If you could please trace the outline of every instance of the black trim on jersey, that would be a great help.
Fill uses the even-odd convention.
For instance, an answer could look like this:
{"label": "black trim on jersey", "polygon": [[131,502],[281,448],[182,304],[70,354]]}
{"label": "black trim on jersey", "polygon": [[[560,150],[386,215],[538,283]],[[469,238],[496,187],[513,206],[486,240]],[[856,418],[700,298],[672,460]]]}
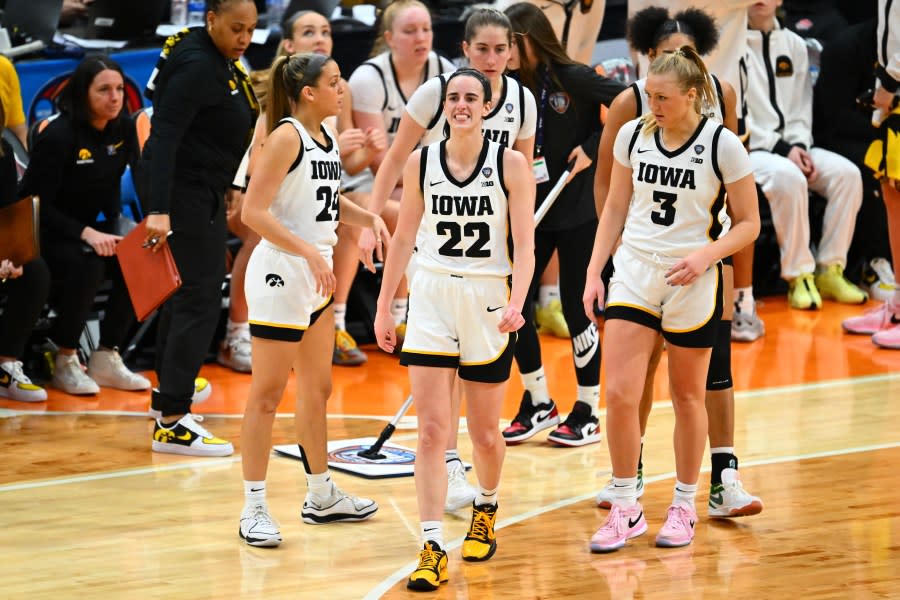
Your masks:
{"label": "black trim on jersey", "polygon": [[637,125],[628,146],[628,152],[629,156],[631,155],[635,145],[638,137],[643,125],[643,121],[638,121]]}
{"label": "black trim on jersey", "polygon": [[776,92],[775,77],[774,73],[772,69],[770,54],[770,38],[771,32],[762,32],[762,40],[763,62],[764,60],[767,76],[770,100],[779,120],[779,124],[776,131],[783,131],[785,126],[785,119],[783,114],[778,105]]}
{"label": "black trim on jersey", "polygon": [[718,156],[718,150],[720,135],[725,126],[719,124],[712,137],[711,154],[712,166],[715,174],[720,181],[724,183],[722,174],[719,167]]}
{"label": "black trim on jersey", "polygon": [[417,353],[418,352],[401,350],[400,357],[400,365],[405,366],[419,366],[443,368],[451,368],[455,369],[459,367],[459,355],[444,355]]}
{"label": "black trim on jersey", "polygon": [[693,348],[711,348],[715,346],[718,329],[721,325],[721,320],[723,312],[723,284],[721,263],[716,263],[715,267],[717,272],[717,285],[715,307],[709,320],[700,327],[690,332],[678,333],[663,331],[663,337],[667,342],[677,346]]}
{"label": "black trim on jersey", "polygon": [[460,365],[458,369],[459,378],[464,380],[482,383],[501,383],[507,381],[509,377],[513,360],[516,337],[516,333],[508,333],[509,337],[507,345],[503,352],[493,361],[485,364],[475,365]]}
{"label": "black trim on jersey", "polygon": [[653,315],[643,310],[629,306],[615,305],[606,307],[604,315],[607,321],[611,319],[620,319],[639,324],[655,331],[661,331],[661,318]]}
{"label": "black trim on jersey", "polygon": [[439,154],[441,167],[448,181],[458,187],[463,188],[472,183],[479,174],[487,157],[489,142],[486,138],[482,138],[483,142],[482,148],[475,166],[472,172],[462,181],[457,180],[450,171],[446,162],[446,139],[440,142],[440,150]]}
{"label": "black trim on jersey", "polygon": [[707,233],[710,239],[714,241],[719,239],[722,233],[723,228],[722,224],[717,217],[721,212],[724,207],[726,194],[725,186],[720,182],[718,194],[717,195],[710,208],[711,218],[711,223]]}
{"label": "black trim on jersey", "polygon": [[500,109],[505,103],[506,97],[507,97],[508,85],[507,77],[504,75],[502,75],[502,85],[501,96],[499,101],[494,102],[493,107],[489,114],[485,116],[483,120],[487,120],[493,117],[498,113]]}
{"label": "black trim on jersey", "polygon": [[640,91],[637,83],[632,83],[629,87],[631,88],[634,94],[636,103],[636,114],[635,118],[639,118],[642,116],[643,112],[642,108],[643,104]]}
{"label": "black trim on jersey", "polygon": [[289,168],[288,173],[292,172],[300,165],[304,151],[304,147],[303,136],[294,124],[292,119],[288,118],[282,118],[279,122],[276,128],[284,124],[289,124],[292,130],[296,132],[300,140],[297,156]]}
{"label": "black trim on jersey", "polygon": [[424,198],[425,177],[427,164],[428,145],[420,150],[420,173],[419,180],[420,190]]}
{"label": "black trim on jersey", "polygon": [[726,117],[726,106],[723,89],[719,80],[716,76],[711,74],[712,81],[713,80],[719,103],[719,105],[722,116],[723,122]]}
{"label": "black trim on jersey", "polygon": [[501,144],[498,144],[497,159],[496,158],[498,177],[500,182],[501,188],[506,196],[509,197],[509,193],[506,184],[505,186],[504,167],[504,158],[505,146]]}
{"label": "black trim on jersey", "polygon": [[437,76],[440,80],[441,88],[439,102],[435,113],[425,129],[429,131],[436,126],[443,112],[447,84],[447,80],[441,74]]}
{"label": "black trim on jersey", "polygon": [[525,115],[525,111],[524,96],[525,98],[524,90],[524,86],[519,82],[517,82],[519,91],[519,110],[520,114],[519,129],[521,130],[522,125],[524,124]]}
{"label": "black trim on jersey", "polygon": [[376,70],[381,80],[383,88],[384,94],[384,101],[380,111],[384,111],[387,107],[388,103],[388,91],[386,82],[386,78],[382,69],[377,65],[372,62],[366,61],[359,66],[370,66]]}
{"label": "black trim on jersey", "polygon": [[[393,78],[394,84],[403,102],[404,106],[409,102],[399,85],[399,81],[393,61],[392,53],[389,53],[388,59]],[[420,85],[430,79],[431,55],[433,53],[436,59],[439,70],[441,62],[439,55],[430,51],[428,59],[426,62],[422,80]]]}
{"label": "black trim on jersey", "polygon": [[673,151],[668,151],[663,145],[661,137],[662,130],[658,128],[653,135],[659,152],[668,158],[672,158],[677,156],[692,146],[694,142],[705,126],[708,120],[707,116],[703,116],[699,124],[689,139],[685,142],[680,147]]}
{"label": "black trim on jersey", "polygon": [[319,148],[327,153],[330,153],[334,149],[335,145],[334,140],[328,133],[324,126],[325,125],[320,125],[320,131],[325,137],[328,141],[327,146],[323,146],[320,142],[310,135],[310,137],[312,140]]}

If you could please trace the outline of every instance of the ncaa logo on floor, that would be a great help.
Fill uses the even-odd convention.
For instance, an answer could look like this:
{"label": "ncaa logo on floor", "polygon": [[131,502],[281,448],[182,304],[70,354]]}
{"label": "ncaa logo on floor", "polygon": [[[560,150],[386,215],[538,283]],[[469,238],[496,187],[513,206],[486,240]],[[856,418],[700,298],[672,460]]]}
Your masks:
{"label": "ncaa logo on floor", "polygon": [[[358,455],[360,451],[369,449],[369,445],[353,445],[334,450],[328,453],[328,461],[333,462],[351,464],[366,464],[374,462]],[[405,465],[412,465],[415,461],[415,453],[410,451],[395,447],[387,446],[383,446],[380,451],[385,457],[377,461],[378,464]]]}

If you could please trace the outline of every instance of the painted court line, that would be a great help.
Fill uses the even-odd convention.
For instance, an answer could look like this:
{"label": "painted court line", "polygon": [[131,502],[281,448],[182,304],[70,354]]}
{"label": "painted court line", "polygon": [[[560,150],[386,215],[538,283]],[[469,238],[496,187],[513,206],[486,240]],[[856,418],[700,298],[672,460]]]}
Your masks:
{"label": "painted court line", "polygon": [[[753,461],[742,461],[741,466],[742,470],[752,467],[763,466],[821,458],[838,456],[875,451],[900,447],[900,441],[891,443],[856,447],[764,459]],[[564,507],[594,498],[597,491],[588,493],[564,499],[533,509],[512,517],[498,521],[495,529],[501,529]],[[402,581],[406,580],[418,564],[416,559],[405,564],[376,586],[364,596],[364,600],[374,600],[380,597]],[[675,479],[675,471],[644,478],[645,485],[669,479]],[[454,550],[462,545],[465,536],[459,536],[446,544],[446,551]],[[704,468],[701,472],[709,472],[710,468]]]}

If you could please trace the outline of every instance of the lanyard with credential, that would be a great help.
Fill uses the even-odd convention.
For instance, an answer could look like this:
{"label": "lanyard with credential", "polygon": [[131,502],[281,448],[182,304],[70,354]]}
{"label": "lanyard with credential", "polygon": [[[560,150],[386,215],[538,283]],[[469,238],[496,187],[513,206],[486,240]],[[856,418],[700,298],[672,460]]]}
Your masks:
{"label": "lanyard with credential", "polygon": [[536,125],[535,144],[534,157],[541,157],[544,138],[544,113],[547,105],[549,93],[549,87],[550,81],[549,74],[546,70],[544,73],[540,95],[540,100],[539,104]]}

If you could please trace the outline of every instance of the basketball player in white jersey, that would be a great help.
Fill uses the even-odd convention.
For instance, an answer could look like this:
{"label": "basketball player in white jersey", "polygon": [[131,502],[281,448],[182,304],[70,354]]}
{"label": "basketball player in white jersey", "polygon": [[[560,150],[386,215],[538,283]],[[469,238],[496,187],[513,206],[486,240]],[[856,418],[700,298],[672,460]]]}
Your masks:
{"label": "basketball player in white jersey", "polygon": [[[399,125],[405,104],[422,83],[441,73],[451,72],[454,68],[451,62],[432,51],[433,35],[431,17],[427,7],[420,0],[397,0],[388,4],[381,17],[380,34],[373,49],[373,56],[355,69],[348,82],[354,99],[353,118],[356,126],[364,130],[375,128],[385,130],[390,148]],[[405,329],[407,306],[407,284],[398,288],[391,309],[401,337]],[[398,202],[393,199],[372,212],[384,217],[392,231],[396,226]],[[385,155],[382,151],[370,163],[371,170],[377,174]],[[360,244],[374,245],[373,238],[363,232]]]}
{"label": "basketball player in white jersey", "polygon": [[[677,478],[673,501],[656,539],[657,546],[674,547],[691,544],[697,519],[694,503],[707,432],[707,417],[703,398],[711,351],[722,314],[721,260],[747,245],[758,235],[759,221],[755,188],[748,156],[737,136],[701,113],[702,104],[713,105],[717,100],[702,59],[693,48],[686,46],[657,58],[652,64],[645,88],[651,112],[622,126],[616,138],[610,188],[596,236],[584,296],[585,314],[596,320],[596,310],[606,302],[606,322],[603,340],[607,371],[607,432],[613,471],[613,504],[606,522],[591,538],[591,551],[608,553],[624,546],[627,540],[647,532],[647,524],[637,497],[637,464],[640,448],[638,407],[650,357],[659,331],[667,341],[670,385],[676,417],[674,440]],[[614,271],[606,298],[600,274],[621,234],[622,242],[614,257]],[[723,209],[726,191],[733,221],[730,230],[717,218]]]}
{"label": "basketball player in white jersey", "polygon": [[[392,353],[398,340],[390,310],[390,299],[417,245],[417,270],[411,285],[409,320],[400,363],[409,366],[410,383],[419,421],[415,476],[423,545],[418,566],[407,583],[411,589],[434,590],[449,577],[441,522],[447,486],[444,452],[450,430],[450,395],[457,373],[463,381],[468,405],[467,418],[479,488],[474,504],[471,524],[461,551],[465,561],[487,561],[496,551],[495,528],[497,497],[505,446],[497,423],[512,362],[516,332],[524,323],[521,310],[533,270],[533,215],[535,187],[528,162],[523,155],[484,138],[481,121],[491,110],[491,84],[480,72],[466,68],[449,77],[444,107],[451,137],[412,153],[405,166],[400,218],[384,270],[375,323],[378,346]],[[416,236],[421,222],[425,230]]]}
{"label": "basketball player in white jersey", "polygon": [[332,299],[335,283],[331,260],[338,222],[374,229],[375,235],[386,243],[388,232],[382,220],[339,195],[341,167],[336,135],[322,121],[340,111],[343,95],[338,65],[329,57],[317,54],[298,54],[276,59],[270,72],[268,98],[269,133],[249,186],[242,211],[242,220],[263,238],[251,254],[245,281],[252,345],[252,380],[242,428],[242,462],[246,502],[240,518],[239,536],[252,546],[278,546],[282,540],[278,524],[267,512],[265,480],[274,418],[292,368],[297,376],[295,422],[308,491],[301,513],[303,521],[311,524],[365,520],[379,509],[374,501],[345,494],[331,481],[326,456],[326,404],[331,391],[331,362],[334,322]]}
{"label": "basketball player in white jersey", "polygon": [[[707,380],[706,404],[708,420],[712,467],[710,478],[709,516],[726,517],[753,515],[762,510],[762,501],[743,490],[738,471],[738,461],[734,448],[734,396],[731,369],[731,350],[733,303],[729,302],[733,285],[733,270],[729,256],[723,262],[724,305],[721,325],[714,345]],[[687,44],[705,56],[717,45],[718,33],[715,23],[705,12],[690,8],[671,17],[666,9],[651,7],[636,14],[628,24],[630,44],[653,59]],[[600,212],[609,189],[609,181],[613,160],[613,142],[623,123],[650,112],[644,78],[634,83],[614,101],[609,111],[598,151],[600,163],[595,180],[595,199]],[[732,86],[710,73],[710,82],[715,93],[715,104],[701,107],[702,114],[725,125],[732,133],[737,133],[736,97]],[[653,381],[662,350],[662,340],[660,336],[651,359],[640,405],[640,426],[642,442],[653,400]],[[611,508],[615,486],[611,480],[596,497],[600,508]],[[638,464],[638,498],[643,494],[642,452]],[[718,217],[724,225],[728,216],[724,213]]]}
{"label": "basketball player in white jersey", "polygon": [[[522,153],[530,162],[532,158],[537,113],[533,94],[515,80],[504,75],[510,55],[512,32],[508,18],[501,12],[491,9],[475,9],[467,19],[462,49],[472,67],[485,75],[491,84],[492,108],[483,121],[483,133],[485,137]],[[377,173],[369,207],[374,213],[380,213],[401,175],[405,161],[418,144],[424,146],[445,138],[447,123],[443,104],[449,75],[445,74],[426,81],[410,98],[403,113],[397,133]],[[448,493],[445,507],[449,512],[471,505],[475,492],[466,480],[465,472],[457,450],[457,438],[460,407],[459,389],[456,385],[452,398],[453,404],[449,445],[445,455],[448,471]],[[362,250],[370,257],[373,251],[375,239],[371,236],[361,235]],[[413,271],[414,258],[407,272]]]}

